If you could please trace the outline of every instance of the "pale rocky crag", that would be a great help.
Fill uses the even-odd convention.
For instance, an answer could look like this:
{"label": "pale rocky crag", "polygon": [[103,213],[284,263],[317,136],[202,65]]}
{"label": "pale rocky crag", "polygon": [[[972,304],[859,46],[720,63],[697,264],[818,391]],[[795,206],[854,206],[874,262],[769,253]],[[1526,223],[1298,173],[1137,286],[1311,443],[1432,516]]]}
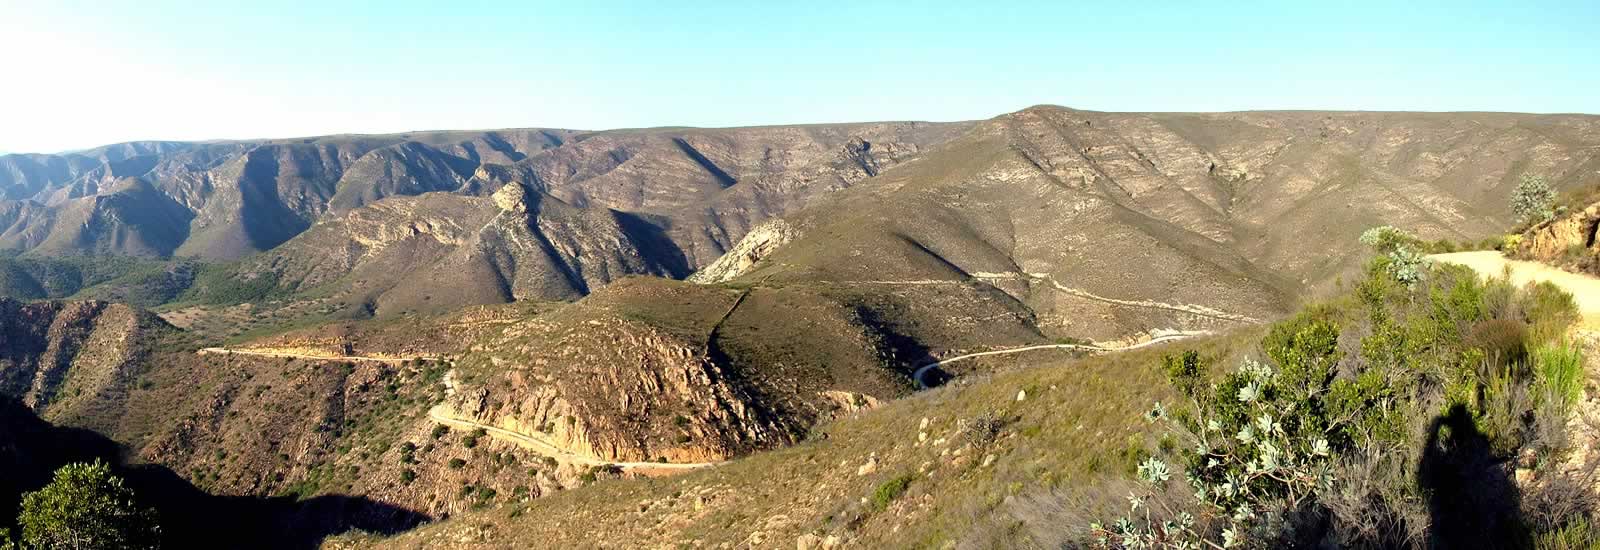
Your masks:
{"label": "pale rocky crag", "polygon": [[450,405],[458,417],[545,439],[567,452],[604,461],[635,462],[662,460],[677,463],[712,462],[787,441],[790,436],[744,389],[732,384],[727,373],[709,359],[703,343],[688,341],[656,328],[617,317],[602,316],[572,325],[533,320],[511,327],[498,339],[491,339],[462,360],[462,369],[473,374]]}
{"label": "pale rocky crag", "polygon": [[798,230],[781,218],[771,220],[751,230],[730,250],[714,262],[691,275],[688,280],[695,283],[711,284],[729,281],[747,272],[756,264],[768,256],[775,250],[794,239],[798,234]]}

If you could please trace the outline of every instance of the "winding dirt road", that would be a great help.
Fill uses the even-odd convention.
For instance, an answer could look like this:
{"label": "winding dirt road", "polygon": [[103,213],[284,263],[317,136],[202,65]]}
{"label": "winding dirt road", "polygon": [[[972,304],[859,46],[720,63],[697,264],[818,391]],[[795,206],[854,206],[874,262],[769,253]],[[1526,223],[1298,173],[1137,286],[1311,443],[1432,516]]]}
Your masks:
{"label": "winding dirt road", "polygon": [[635,471],[648,475],[653,472],[679,472],[715,466],[726,462],[678,463],[640,462],[617,462],[598,459],[565,451],[542,438],[451,416],[446,412],[449,408],[444,405],[438,405],[429,410],[428,415],[431,420],[444,425],[468,429],[482,429],[490,436],[510,442],[564,462],[592,466],[612,466],[620,468],[624,471]]}
{"label": "winding dirt road", "polygon": [[401,364],[415,359],[432,360],[442,360],[437,357],[420,356],[404,358],[366,356],[349,356],[306,354],[287,352],[263,350],[235,349],[216,347],[198,349],[197,354],[204,355],[244,355],[268,357],[293,358],[315,360],[376,362],[390,364]]}
{"label": "winding dirt road", "polygon": [[1430,260],[1466,266],[1486,277],[1500,277],[1508,267],[1512,284],[1521,286],[1531,282],[1550,282],[1572,294],[1582,316],[1584,326],[1591,329],[1600,328],[1600,278],[1569,272],[1541,263],[1507,259],[1496,251],[1474,251],[1429,255]]}
{"label": "winding dirt road", "polygon": [[1157,336],[1137,344],[1121,347],[1108,347],[1080,344],[1046,344],[966,354],[936,361],[917,368],[912,375],[922,389],[929,388],[924,377],[929,371],[942,365],[983,356],[1011,354],[1044,349],[1073,349],[1102,352],[1114,352],[1127,351],[1181,339],[1210,334],[1210,331],[1184,331]]}

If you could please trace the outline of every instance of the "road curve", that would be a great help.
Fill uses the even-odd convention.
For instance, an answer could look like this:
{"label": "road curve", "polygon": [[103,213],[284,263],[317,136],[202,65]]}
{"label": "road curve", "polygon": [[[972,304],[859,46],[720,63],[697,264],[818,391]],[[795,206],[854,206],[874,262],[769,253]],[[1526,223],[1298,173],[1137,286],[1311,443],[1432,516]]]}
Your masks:
{"label": "road curve", "polygon": [[1108,347],[1080,344],[1053,344],[1037,345],[966,354],[940,360],[920,366],[913,373],[913,378],[918,384],[920,388],[925,389],[929,387],[923,378],[931,369],[950,363],[983,356],[1011,354],[1044,349],[1073,349],[1102,352],[1113,352],[1128,351],[1166,342],[1202,335],[1210,334],[1210,331],[1190,331],[1158,336],[1151,339],[1137,344],[1121,347]]}
{"label": "road curve", "polygon": [[1600,278],[1566,271],[1543,263],[1507,259],[1496,251],[1474,251],[1429,255],[1430,260],[1467,266],[1485,277],[1500,277],[1509,267],[1511,282],[1516,285],[1523,285],[1533,282],[1549,282],[1572,294],[1582,317],[1584,325],[1590,328],[1600,328]]}
{"label": "road curve", "polygon": [[449,409],[444,405],[438,405],[428,411],[429,418],[435,422],[449,426],[471,429],[483,429],[487,435],[510,442],[564,462],[592,466],[614,466],[624,470],[675,472],[693,470],[725,464],[725,462],[679,463],[642,462],[622,462],[608,461],[569,452],[537,437],[451,416],[445,412]]}
{"label": "road curve", "polygon": [[303,354],[298,353],[214,347],[207,347],[196,351],[201,355],[213,354],[218,355],[244,355],[334,361],[349,361],[376,362],[390,364],[401,364],[414,359],[433,360],[442,360],[437,357],[419,356],[407,358],[378,357],[370,356],[346,356]]}

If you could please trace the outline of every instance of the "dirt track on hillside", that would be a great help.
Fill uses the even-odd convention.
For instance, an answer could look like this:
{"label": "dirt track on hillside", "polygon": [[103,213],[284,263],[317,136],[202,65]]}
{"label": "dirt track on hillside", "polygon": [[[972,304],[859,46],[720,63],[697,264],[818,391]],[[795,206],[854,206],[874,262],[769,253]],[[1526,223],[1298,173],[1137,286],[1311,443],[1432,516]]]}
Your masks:
{"label": "dirt track on hillside", "polygon": [[422,356],[407,358],[367,356],[351,355],[320,355],[278,351],[228,348],[216,347],[198,349],[197,354],[204,355],[245,355],[267,357],[289,358],[328,361],[373,362],[392,364],[401,364],[414,359],[437,360],[441,358]]}
{"label": "dirt track on hillside", "polygon": [[496,427],[449,415],[445,406],[435,406],[429,410],[428,415],[431,420],[444,425],[470,429],[481,429],[492,437],[508,441],[546,456],[570,463],[592,466],[614,466],[626,471],[636,471],[645,474],[678,472],[716,466],[724,462],[682,463],[638,462],[623,462],[611,461],[580,455],[566,451],[547,441],[542,438]]}
{"label": "dirt track on hillside", "polygon": [[1147,341],[1121,347],[1110,347],[1082,344],[1045,344],[965,354],[944,359],[920,366],[913,372],[913,379],[924,389],[929,387],[924,378],[929,371],[942,365],[983,356],[1001,355],[1048,349],[1067,349],[1097,352],[1111,352],[1128,351],[1185,338],[1212,334],[1208,331],[1184,331],[1157,336]]}

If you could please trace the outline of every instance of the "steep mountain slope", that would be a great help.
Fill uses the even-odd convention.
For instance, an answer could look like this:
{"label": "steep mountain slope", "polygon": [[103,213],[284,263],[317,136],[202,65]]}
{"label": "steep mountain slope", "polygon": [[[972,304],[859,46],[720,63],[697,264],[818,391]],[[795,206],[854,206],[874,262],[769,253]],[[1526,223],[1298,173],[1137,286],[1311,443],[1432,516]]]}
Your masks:
{"label": "steep mountain slope", "polygon": [[[575,299],[623,276],[641,274],[681,278],[714,258],[751,226],[827,193],[862,181],[965,128],[962,124],[884,123],[766,128],[630,130],[577,135],[564,142],[550,133],[552,148],[529,156],[509,155],[497,159],[511,164],[482,164],[468,174],[462,156],[438,161],[451,170],[397,168],[390,154],[438,155],[415,143],[373,151],[348,168],[337,193],[377,181],[343,212],[344,200],[334,196],[316,222],[300,232],[302,221],[287,210],[268,217],[278,228],[252,226],[246,216],[217,230],[233,232],[230,242],[247,242],[252,228],[296,236],[270,251],[241,261],[218,286],[255,289],[222,306],[246,300],[271,319],[389,315],[526,299]],[[186,247],[207,247],[216,235],[202,210]],[[395,178],[426,173],[456,179],[431,187],[419,178],[394,188]],[[208,309],[197,315],[208,318],[223,314]],[[305,161],[317,167],[332,160]],[[245,161],[264,152],[247,152]]]}
{"label": "steep mountain slope", "polygon": [[182,242],[189,231],[189,221],[193,214],[145,181],[137,178],[124,178],[116,181],[101,193],[69,200],[48,208],[32,202],[0,202],[0,248],[32,251],[41,255],[61,255],[84,254],[158,257],[170,256],[176,243]]}
{"label": "steep mountain slope", "polygon": [[[225,526],[244,531],[263,530],[258,539],[239,541],[240,547],[306,547],[326,535],[354,527],[385,532],[411,526],[430,515],[464,510],[480,497],[459,488],[473,482],[525,498],[579,483],[580,470],[548,466],[535,454],[506,448],[486,457],[468,433],[436,432],[425,411],[442,398],[445,363],[429,361],[294,360],[268,356],[197,354],[185,336],[145,311],[101,302],[38,302],[25,304],[0,299],[0,392],[0,450],[0,464],[59,464],[52,456],[76,454],[77,433],[96,442],[86,453],[138,470],[132,478],[160,504],[181,540]],[[503,311],[477,310],[389,326],[387,330],[349,329],[383,343],[404,340],[421,354],[457,349],[481,330],[527,313],[524,307],[506,306]],[[0,482],[0,492],[36,488],[32,477],[19,479],[23,488]],[[471,460],[452,467],[451,458]],[[401,440],[416,442],[403,451]],[[229,518],[222,510],[246,515]]]}
{"label": "steep mountain slope", "polygon": [[305,293],[317,291],[369,314],[444,310],[468,304],[502,303],[518,299],[574,299],[617,278],[637,273],[679,278],[688,273],[680,251],[660,235],[658,229],[634,215],[604,208],[577,208],[545,193],[530,193],[521,183],[505,184],[488,199],[440,193],[387,199],[319,224],[284,245],[241,265],[241,277],[271,277],[282,291]]}
{"label": "steep mountain slope", "polygon": [[[554,312],[511,324],[475,344],[459,361],[455,396],[446,402],[453,416],[521,433],[538,434],[571,453],[611,461],[705,462],[723,460],[794,441],[820,420],[911,391],[911,369],[944,347],[1043,341],[1022,316],[991,296],[969,296],[965,307],[970,315],[990,317],[983,327],[963,324],[964,318],[939,318],[916,311],[911,301],[894,296],[871,296],[823,287],[727,287],[688,284],[653,278],[628,278]],[[917,347],[922,341],[938,342],[939,350]]]}
{"label": "steep mountain slope", "polygon": [[[976,547],[1016,547],[1034,533],[1012,529],[1076,529],[1027,515],[1034,499],[1064,499],[1070,496],[1109,494],[1113,506],[1127,507],[1116,481],[1157,443],[1139,433],[1147,425],[1138,419],[1152,400],[1173,398],[1156,364],[1178,346],[1160,346],[1150,349],[1071,361],[1041,360],[1028,369],[1001,373],[965,384],[928,391],[845,416],[821,426],[802,443],[666,479],[609,481],[531,501],[474,510],[388,538],[354,532],[330,541],[323,548],[441,548],[598,547],[866,548],[941,547],[977,540]],[[1257,331],[1246,328],[1246,334],[1191,343],[1208,356],[1228,357]],[[986,534],[1011,544],[983,545]],[[1092,518],[1099,510],[1073,510]]]}
{"label": "steep mountain slope", "polygon": [[26,304],[0,297],[0,379],[0,393],[18,400],[52,420],[81,416],[87,411],[118,407],[121,388],[140,373],[155,343],[172,328],[152,314],[124,305],[101,302],[39,302]]}
{"label": "steep mountain slope", "polygon": [[[185,209],[185,231],[163,233],[153,246],[118,251],[138,255],[184,255],[226,260],[273,248],[318,222],[387,197],[442,191],[485,196],[511,180],[579,207],[600,207],[667,217],[655,223],[685,249],[690,265],[711,261],[750,226],[817,192],[849,185],[961,131],[963,124],[881,123],[702,130],[679,128],[598,132],[536,129],[471,132],[429,132],[368,136],[332,136],[286,140],[189,143],[138,142],[61,155],[0,155],[0,221],[15,227],[19,219],[48,217],[53,208],[80,199],[116,192],[121,179],[139,178]],[[0,242],[7,249],[33,250],[43,237]],[[86,245],[69,253],[100,250]]]}
{"label": "steep mountain slope", "polygon": [[1366,228],[1387,222],[1429,238],[1479,238],[1506,225],[1509,183],[1522,173],[1543,173],[1567,187],[1600,182],[1600,117],[1493,114],[1329,113],[1118,114],[1038,107],[989,120],[938,150],[785,218],[784,231],[755,231],[739,257],[696,278],[722,280],[955,283],[979,280],[1007,292],[1035,311],[1047,333],[1102,339],[1158,328],[1215,328],[1270,317],[1298,299],[1324,291],[1353,269],[1360,252],[1356,237]]}

